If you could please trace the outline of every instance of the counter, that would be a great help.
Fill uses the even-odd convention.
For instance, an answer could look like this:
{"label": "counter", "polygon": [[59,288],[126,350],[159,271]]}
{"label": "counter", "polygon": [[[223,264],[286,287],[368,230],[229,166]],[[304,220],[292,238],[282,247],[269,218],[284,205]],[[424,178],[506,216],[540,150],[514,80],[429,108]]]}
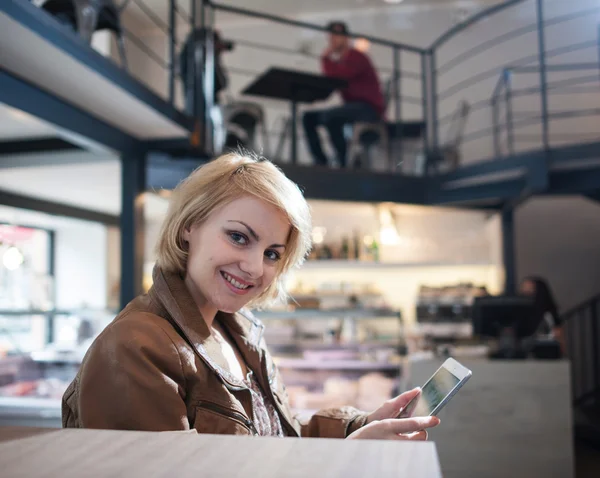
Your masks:
{"label": "counter", "polygon": [[[569,363],[565,361],[491,361],[483,359],[463,359],[457,359],[473,371],[473,376],[440,413],[441,425],[430,431],[429,438],[437,444],[442,468],[445,478],[570,478],[574,476],[573,428]],[[443,359],[418,361],[410,364],[410,386],[421,386],[442,363]]]}
{"label": "counter", "polygon": [[30,429],[0,428],[0,466],[3,476],[87,477],[125,476],[129,478],[167,477],[194,478],[201,476],[280,478],[296,477],[359,478],[370,476],[385,478],[404,476],[414,478],[442,478],[435,446],[432,442],[409,442],[387,441],[279,438],[260,438],[214,435],[200,435],[188,432],[165,432],[161,433],[85,430],[73,429],[53,431]]}

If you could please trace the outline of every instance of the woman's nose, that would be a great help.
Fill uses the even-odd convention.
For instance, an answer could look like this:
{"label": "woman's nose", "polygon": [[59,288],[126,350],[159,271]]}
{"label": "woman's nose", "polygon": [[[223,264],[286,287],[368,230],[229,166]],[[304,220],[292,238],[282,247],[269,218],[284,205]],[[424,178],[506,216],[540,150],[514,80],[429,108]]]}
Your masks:
{"label": "woman's nose", "polygon": [[254,251],[246,253],[240,262],[240,267],[242,271],[249,275],[252,279],[256,279],[260,278],[263,274],[263,264],[264,266],[263,254]]}

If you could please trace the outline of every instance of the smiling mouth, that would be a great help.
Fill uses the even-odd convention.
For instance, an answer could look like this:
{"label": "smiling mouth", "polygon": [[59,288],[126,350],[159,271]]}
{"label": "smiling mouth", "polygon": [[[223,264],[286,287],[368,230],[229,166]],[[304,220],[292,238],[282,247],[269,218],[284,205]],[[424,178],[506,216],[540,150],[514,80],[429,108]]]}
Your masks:
{"label": "smiling mouth", "polygon": [[223,278],[232,286],[236,289],[241,291],[245,291],[253,287],[253,285],[244,283],[237,280],[235,278],[223,271],[220,271]]}

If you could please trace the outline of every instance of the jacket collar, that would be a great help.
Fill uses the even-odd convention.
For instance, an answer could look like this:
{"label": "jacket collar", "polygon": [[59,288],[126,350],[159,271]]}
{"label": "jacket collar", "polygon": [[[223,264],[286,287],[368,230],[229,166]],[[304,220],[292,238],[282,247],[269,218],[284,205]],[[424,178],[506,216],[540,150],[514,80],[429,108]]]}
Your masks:
{"label": "jacket collar", "polygon": [[[183,336],[192,346],[201,359],[221,377],[229,385],[236,388],[247,388],[245,384],[239,380],[231,373],[226,360],[222,353],[220,344],[216,341],[187,288],[183,280],[179,274],[164,271],[156,265],[153,271],[153,285],[149,292],[151,299],[162,308],[167,318],[174,322]],[[255,373],[259,373],[260,366],[264,353],[264,342],[262,338],[264,325],[247,310],[232,314],[217,312],[222,324],[230,332],[248,365]]]}

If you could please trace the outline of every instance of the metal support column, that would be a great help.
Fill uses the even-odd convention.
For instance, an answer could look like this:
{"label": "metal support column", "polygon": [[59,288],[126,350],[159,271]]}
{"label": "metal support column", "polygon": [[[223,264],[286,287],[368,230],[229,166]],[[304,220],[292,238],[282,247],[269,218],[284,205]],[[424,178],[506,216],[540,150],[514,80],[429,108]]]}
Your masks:
{"label": "metal support column", "polygon": [[122,199],[122,207],[120,224],[121,234],[121,272],[120,305],[121,309],[136,296],[142,293],[144,250],[144,194],[146,186],[146,155],[142,152],[121,157]]}
{"label": "metal support column", "polygon": [[506,70],[503,72],[505,84],[505,98],[506,120],[506,126],[507,144],[508,152],[511,156],[515,154],[514,143],[513,111],[512,106],[512,73],[510,70]]}
{"label": "metal support column", "polygon": [[546,57],[545,45],[544,24],[543,0],[537,0],[537,5],[536,9],[537,17],[538,43],[540,82],[541,110],[542,118],[542,140],[544,149],[549,149],[549,129],[548,106],[547,78]]}
{"label": "metal support column", "polygon": [[[56,310],[57,307],[56,302],[56,279],[55,275],[56,267],[56,250],[55,231],[51,230],[48,233],[48,275],[52,281],[51,285],[52,305],[52,309]],[[49,344],[54,342],[55,317],[54,312],[50,312],[47,317],[46,326],[47,327],[46,334],[46,343]]]}
{"label": "metal support column", "polygon": [[511,295],[516,293],[516,271],[514,223],[514,208],[508,204],[503,207],[501,214],[502,224],[503,256],[503,260],[505,273],[505,294]]}
{"label": "metal support column", "polygon": [[429,141],[430,133],[429,99],[428,80],[428,58],[426,53],[421,53],[421,83],[422,105],[422,114],[425,128],[423,142],[424,153],[428,152],[430,143]]}
{"label": "metal support column", "polygon": [[208,4],[206,13],[204,58],[203,78],[204,82],[203,88],[205,101],[204,102],[205,107],[204,116],[204,129],[203,148],[204,152],[211,156],[214,154],[214,129],[212,116],[214,100],[215,56],[213,30],[214,26],[212,22],[214,19],[213,7]]}
{"label": "metal support column", "polygon": [[169,104],[174,105],[175,80],[176,48],[176,20],[175,16],[176,10],[176,5],[175,0],[169,0]]}
{"label": "metal support column", "polygon": [[435,50],[430,51],[430,70],[431,104],[432,137],[432,149],[437,150],[439,143],[439,135],[438,112],[438,102],[437,79]]}
{"label": "metal support column", "polygon": [[494,152],[494,157],[497,158],[501,155],[499,122],[498,107],[498,101],[496,95],[491,99],[492,119],[493,138]]}
{"label": "metal support column", "polygon": [[401,53],[398,48],[394,48],[393,53],[393,76],[394,74],[393,83],[394,98],[395,110],[395,120],[399,125],[401,122],[401,76],[400,72],[401,68]]}

